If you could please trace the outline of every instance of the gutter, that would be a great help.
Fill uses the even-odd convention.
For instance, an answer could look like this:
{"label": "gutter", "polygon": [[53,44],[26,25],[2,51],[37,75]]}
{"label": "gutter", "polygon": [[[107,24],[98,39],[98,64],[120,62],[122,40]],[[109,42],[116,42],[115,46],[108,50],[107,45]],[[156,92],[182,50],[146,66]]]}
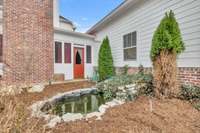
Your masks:
{"label": "gutter", "polygon": [[88,33],[83,33],[77,32],[66,30],[62,28],[54,27],[54,33],[59,33],[68,35],[72,35],[82,37],[91,39],[95,40],[95,36],[87,34]]}

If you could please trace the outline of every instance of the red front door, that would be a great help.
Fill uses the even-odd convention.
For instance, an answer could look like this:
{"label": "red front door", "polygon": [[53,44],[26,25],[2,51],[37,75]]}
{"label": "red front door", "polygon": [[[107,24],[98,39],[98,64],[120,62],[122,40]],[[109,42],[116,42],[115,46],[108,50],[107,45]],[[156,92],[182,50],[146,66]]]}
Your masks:
{"label": "red front door", "polygon": [[80,78],[84,78],[84,49],[82,48],[74,48],[74,78],[76,79]]}

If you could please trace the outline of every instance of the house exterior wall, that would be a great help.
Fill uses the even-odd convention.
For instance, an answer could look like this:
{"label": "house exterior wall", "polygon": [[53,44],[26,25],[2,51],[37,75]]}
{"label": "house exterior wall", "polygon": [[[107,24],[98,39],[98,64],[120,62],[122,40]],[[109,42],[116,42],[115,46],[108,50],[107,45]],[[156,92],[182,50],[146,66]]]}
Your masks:
{"label": "house exterior wall", "polygon": [[[183,68],[191,68],[191,69],[200,67],[200,27],[200,0],[147,0],[149,1],[144,0],[140,0],[139,2],[125,12],[111,20],[107,25],[99,31],[95,33],[98,40],[102,40],[106,35],[109,37],[113,56],[114,60],[114,65],[117,67],[122,67],[127,64],[131,67],[138,67],[141,63],[145,67],[152,67],[152,63],[150,59],[150,51],[153,34],[159,24],[161,20],[164,16],[165,12],[171,9],[175,12],[177,20],[178,20],[182,34],[183,39],[185,43],[186,48],[185,52],[181,54],[178,58],[178,66],[182,68],[180,72],[188,70]],[[123,35],[137,30],[137,60],[133,61],[124,61],[123,56]],[[98,52],[96,52],[94,64],[97,65],[98,58]],[[200,78],[199,72],[194,72],[199,74],[195,76],[196,82],[200,82],[199,76]],[[100,43],[95,49],[99,52]]]}
{"label": "house exterior wall", "polygon": [[[74,79],[74,73],[73,75],[74,69],[74,47],[77,47],[84,48],[84,74],[85,78],[91,78],[93,74],[93,64],[94,60],[93,55],[95,51],[94,52],[94,47],[93,47],[95,43],[94,39],[86,37],[82,37],[74,34],[65,34],[56,32],[54,35],[54,41],[62,42],[62,63],[54,63],[54,73],[57,74],[64,74],[65,76],[65,80],[70,80]],[[64,63],[64,43],[71,43],[71,63]],[[86,46],[88,45],[92,47],[92,63],[86,63]]]}
{"label": "house exterior wall", "polygon": [[[40,1],[36,0],[4,0],[4,6],[3,19],[4,17],[3,26],[3,59],[4,67],[3,81],[7,84],[15,84],[30,83],[34,83],[45,82],[51,79],[53,75],[53,1],[49,0],[44,0]],[[15,8],[19,6],[21,8]]]}
{"label": "house exterior wall", "polygon": [[65,30],[74,31],[73,29],[73,25],[71,24],[66,23],[62,22],[60,22],[60,26],[59,27]]}

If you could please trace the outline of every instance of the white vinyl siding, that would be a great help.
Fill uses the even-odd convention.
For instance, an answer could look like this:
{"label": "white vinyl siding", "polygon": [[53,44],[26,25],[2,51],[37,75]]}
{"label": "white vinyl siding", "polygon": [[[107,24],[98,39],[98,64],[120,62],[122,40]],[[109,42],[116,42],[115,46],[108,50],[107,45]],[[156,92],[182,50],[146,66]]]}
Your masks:
{"label": "white vinyl siding", "polygon": [[[171,9],[173,10],[175,14],[181,30],[184,43],[185,43],[186,49],[182,54],[178,56],[178,67],[200,67],[200,7],[200,0],[144,0],[140,0],[137,4],[130,8],[125,12],[121,13],[124,15],[119,15],[114,19],[107,24],[106,26],[96,33],[97,40],[102,40],[105,36],[109,36],[114,62],[114,66],[121,67],[127,64],[133,67],[137,67],[141,64],[147,67],[151,67],[152,63],[150,59],[150,53],[151,45],[153,34],[159,24],[161,20],[164,16],[165,12]],[[131,61],[124,61],[123,52],[123,38],[122,36],[133,31],[137,31],[137,60]],[[97,48],[98,51],[100,45]],[[97,59],[95,65],[97,65]]]}

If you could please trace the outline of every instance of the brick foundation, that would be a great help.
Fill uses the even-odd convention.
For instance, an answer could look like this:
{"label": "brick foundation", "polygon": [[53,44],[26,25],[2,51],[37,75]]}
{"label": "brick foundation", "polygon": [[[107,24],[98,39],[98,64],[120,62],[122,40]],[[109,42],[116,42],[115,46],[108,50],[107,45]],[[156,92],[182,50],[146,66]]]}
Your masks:
{"label": "brick foundation", "polygon": [[179,68],[179,77],[182,83],[187,84],[192,84],[200,87],[200,68]]}
{"label": "brick foundation", "polygon": [[3,21],[3,57],[4,69],[3,82],[7,84],[35,83],[43,82],[47,81],[53,77],[53,33],[53,0],[4,0]]}
{"label": "brick foundation", "polygon": [[[184,84],[195,85],[200,87],[200,67],[196,68],[195,67],[193,68],[180,67],[179,69],[179,73],[178,75],[179,79],[183,85]],[[138,68],[134,67],[130,67],[132,68],[129,68],[128,72],[129,74],[133,74],[137,72],[138,72]],[[144,70],[146,73],[150,73],[152,72],[152,68],[144,68]],[[123,68],[116,68],[116,73],[119,74],[122,72]]]}

